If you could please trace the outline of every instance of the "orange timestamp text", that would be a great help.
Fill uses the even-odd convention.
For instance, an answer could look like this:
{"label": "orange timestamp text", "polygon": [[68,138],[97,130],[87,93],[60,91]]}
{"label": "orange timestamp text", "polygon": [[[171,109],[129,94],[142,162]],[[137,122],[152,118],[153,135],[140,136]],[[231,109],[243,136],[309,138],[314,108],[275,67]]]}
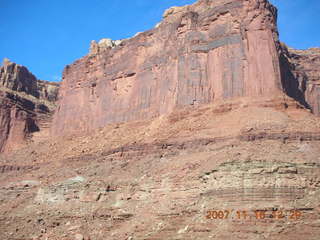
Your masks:
{"label": "orange timestamp text", "polygon": [[276,219],[280,220],[283,219],[298,220],[303,217],[302,216],[302,212],[299,210],[294,209],[292,210],[208,210],[206,216],[207,219],[217,220],[230,219],[246,220],[250,220],[257,219],[255,220],[270,219]]}

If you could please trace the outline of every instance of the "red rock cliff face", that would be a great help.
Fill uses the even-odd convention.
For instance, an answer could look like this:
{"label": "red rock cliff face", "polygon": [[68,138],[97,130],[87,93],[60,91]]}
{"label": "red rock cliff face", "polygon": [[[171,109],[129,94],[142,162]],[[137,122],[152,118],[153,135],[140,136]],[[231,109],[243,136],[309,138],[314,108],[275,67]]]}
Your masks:
{"label": "red rock cliff face", "polygon": [[199,104],[241,97],[247,97],[254,99],[265,96],[269,98],[280,96],[283,92],[278,51],[279,47],[276,23],[276,9],[265,0],[201,0],[190,6],[171,8],[165,12],[164,19],[155,29],[139,34],[133,38],[118,42],[105,41],[98,43],[92,43],[90,54],[70,65],[65,68],[60,93],[59,105],[55,114],[53,125],[53,133],[57,135],[74,133],[89,130],[103,126],[108,123],[150,118],[173,111],[174,107]]}
{"label": "red rock cliff face", "polygon": [[[320,48],[313,48],[306,50],[297,50],[287,47],[283,45],[282,48],[281,61],[282,71],[284,86],[289,86],[286,87],[288,94],[293,97],[298,96],[298,98],[302,99],[302,102],[306,107],[311,109],[313,113],[319,116],[320,114]],[[296,90],[292,90],[293,86]]]}
{"label": "red rock cliff face", "polygon": [[42,127],[42,122],[47,122],[54,110],[54,101],[56,100],[58,91],[59,84],[55,83],[51,83],[44,81],[40,81],[24,67],[11,62],[7,60],[5,60],[2,67],[0,67],[0,152],[8,152],[17,148],[21,145],[25,143],[26,139],[30,137],[33,132],[39,131]]}

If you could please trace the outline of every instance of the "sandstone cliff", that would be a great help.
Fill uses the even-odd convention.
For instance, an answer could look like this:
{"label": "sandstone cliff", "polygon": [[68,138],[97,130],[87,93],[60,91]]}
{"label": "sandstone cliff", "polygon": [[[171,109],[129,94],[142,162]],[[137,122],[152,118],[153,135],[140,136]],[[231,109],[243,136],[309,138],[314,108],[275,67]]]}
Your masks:
{"label": "sandstone cliff", "polygon": [[[91,43],[90,54],[66,67],[53,130],[56,135],[69,135],[48,138],[40,143],[35,141],[25,147],[6,155],[0,154],[0,239],[68,240],[72,239],[91,240],[150,240],[161,239],[205,240],[209,239],[256,240],[264,239],[281,240],[303,239],[318,240],[320,235],[320,120],[306,108],[317,114],[318,94],[318,49],[299,51],[290,49],[279,43],[275,24],[276,11],[266,0],[201,0],[192,6],[170,8],[165,12],[163,21],[155,29],[126,40],[114,41],[108,39]],[[12,136],[33,131],[39,124],[38,106],[42,96],[53,99],[56,95],[36,93],[31,86],[19,86],[14,91],[6,87],[4,102],[8,113],[1,123]],[[68,134],[87,131],[87,135],[75,136]],[[221,216],[207,215],[214,210]],[[88,131],[101,126],[105,126],[97,131]]]}
{"label": "sandstone cliff", "polygon": [[276,9],[265,0],[230,0],[208,1],[202,0],[190,6],[172,8],[166,11],[163,21],[152,30],[139,34],[133,38],[124,40],[116,44],[111,41],[105,41],[101,44],[92,43],[90,54],[70,65],[65,68],[60,93],[60,99],[54,118],[53,133],[57,135],[75,133],[81,131],[88,131],[112,122],[120,122],[154,117],[171,112],[178,106],[195,105],[245,97],[254,100],[266,98],[284,102],[283,86],[281,80],[279,57],[280,48],[276,25]]}
{"label": "sandstone cliff", "polygon": [[286,92],[291,96],[300,99],[305,106],[311,109],[314,114],[320,115],[320,48],[312,48],[305,50],[297,50],[286,47],[283,43],[282,50],[282,54],[280,55],[282,70],[282,75],[283,83],[288,91]]}
{"label": "sandstone cliff", "polygon": [[51,116],[54,110],[58,92],[59,84],[39,80],[24,67],[11,62],[7,59],[4,59],[3,65],[0,69],[0,97],[1,101],[0,106],[0,152],[12,150],[24,143],[31,133],[39,131],[41,126],[45,122],[51,121]]}

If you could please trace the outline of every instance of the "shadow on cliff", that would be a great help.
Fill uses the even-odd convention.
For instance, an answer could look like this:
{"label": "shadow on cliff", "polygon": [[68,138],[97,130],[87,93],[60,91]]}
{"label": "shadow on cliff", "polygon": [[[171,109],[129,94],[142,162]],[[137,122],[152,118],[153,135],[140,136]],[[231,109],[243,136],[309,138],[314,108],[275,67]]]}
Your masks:
{"label": "shadow on cliff", "polygon": [[312,110],[312,108],[307,102],[305,98],[305,94],[307,78],[306,76],[295,76],[293,72],[294,68],[294,67],[289,61],[287,56],[285,52],[286,50],[287,49],[283,49],[282,53],[280,54],[279,58],[281,73],[281,82],[285,92],[288,96],[294,99],[300,103],[303,106],[308,109]]}
{"label": "shadow on cliff", "polygon": [[26,121],[26,127],[25,132],[28,133],[32,133],[40,131],[40,128],[39,127],[34,120],[35,119],[29,118],[27,118]]}

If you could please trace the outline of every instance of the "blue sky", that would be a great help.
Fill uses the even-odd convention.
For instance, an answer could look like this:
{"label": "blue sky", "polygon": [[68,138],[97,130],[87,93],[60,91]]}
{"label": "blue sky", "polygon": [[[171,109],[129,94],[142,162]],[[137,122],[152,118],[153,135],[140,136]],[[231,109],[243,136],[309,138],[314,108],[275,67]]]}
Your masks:
{"label": "blue sky", "polygon": [[[137,32],[148,30],[161,20],[162,12],[171,6],[178,6],[192,3],[196,0],[0,0],[0,59],[7,57],[13,61],[26,66],[40,79],[54,81],[59,80],[64,66],[87,54],[89,46],[91,40],[97,40],[104,38],[121,39],[131,37]],[[320,18],[320,0],[271,0],[279,9],[279,22],[280,38],[290,46],[301,49],[320,45],[320,32],[319,28]]]}

